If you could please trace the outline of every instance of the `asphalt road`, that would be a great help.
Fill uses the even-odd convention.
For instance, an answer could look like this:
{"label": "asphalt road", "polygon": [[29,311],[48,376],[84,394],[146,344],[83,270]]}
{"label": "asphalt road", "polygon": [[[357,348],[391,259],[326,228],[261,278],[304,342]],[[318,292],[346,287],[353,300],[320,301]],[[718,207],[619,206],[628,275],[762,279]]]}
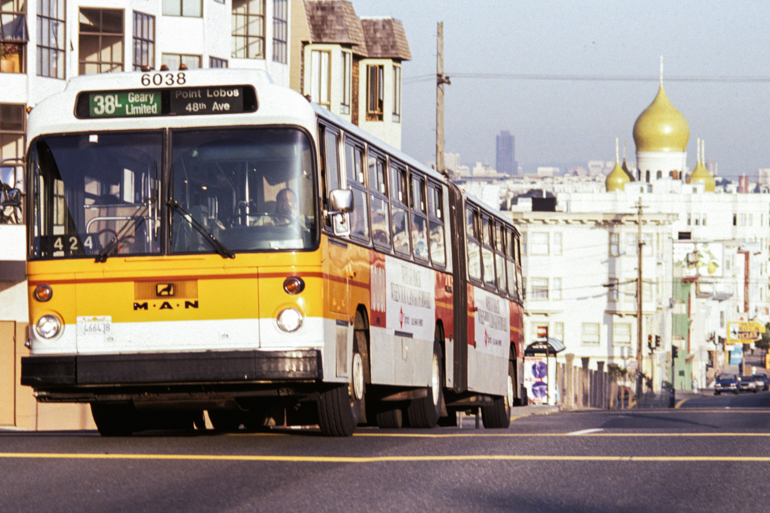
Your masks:
{"label": "asphalt road", "polygon": [[770,392],[733,396],[681,396],[677,409],[562,412],[518,417],[534,408],[516,410],[509,430],[475,430],[473,419],[466,419],[463,429],[393,430],[362,428],[350,439],[325,438],[313,430],[278,430],[265,434],[220,434],[208,431],[188,433],[148,433],[126,438],[105,439],[94,432],[36,432],[0,431],[0,512],[255,512],[259,511],[410,512],[454,511],[589,512],[758,512],[770,510],[766,481],[770,471]]}

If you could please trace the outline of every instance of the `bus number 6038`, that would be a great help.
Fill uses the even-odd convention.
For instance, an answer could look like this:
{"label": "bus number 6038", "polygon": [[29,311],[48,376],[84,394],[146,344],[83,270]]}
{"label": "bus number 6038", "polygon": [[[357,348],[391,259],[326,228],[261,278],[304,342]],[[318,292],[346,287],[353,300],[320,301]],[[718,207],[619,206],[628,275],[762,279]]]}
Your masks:
{"label": "bus number 6038", "polygon": [[185,73],[156,73],[152,74],[143,74],[141,77],[141,84],[146,87],[153,86],[158,86],[165,85],[169,86],[178,85],[184,85],[186,82],[186,78]]}

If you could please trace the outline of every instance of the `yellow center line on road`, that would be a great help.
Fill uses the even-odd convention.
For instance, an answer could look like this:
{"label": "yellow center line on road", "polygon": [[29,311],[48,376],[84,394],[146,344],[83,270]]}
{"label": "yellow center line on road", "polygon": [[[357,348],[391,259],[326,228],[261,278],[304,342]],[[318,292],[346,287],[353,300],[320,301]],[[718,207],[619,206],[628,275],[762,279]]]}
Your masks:
{"label": "yellow center line on road", "polygon": [[675,404],[674,409],[679,409],[683,404],[689,400],[689,398],[687,398],[679,401]]}
{"label": "yellow center line on road", "polygon": [[524,438],[557,437],[571,438],[578,437],[692,437],[770,437],[770,433],[646,433],[594,433],[590,432],[582,433],[481,433],[457,433],[435,434],[413,433],[353,433],[354,437],[412,438],[467,438],[471,437],[484,438]]}
{"label": "yellow center line on road", "polygon": [[342,456],[287,456],[265,455],[184,455],[162,454],[88,454],[66,453],[0,453],[0,459],[43,459],[76,460],[137,460],[160,461],[215,461],[297,463],[372,463],[419,462],[505,461],[588,462],[703,462],[759,462],[766,463],[770,462],[770,456],[632,456],[568,455],[459,455],[405,456],[350,457]]}
{"label": "yellow center line on road", "polygon": [[[728,432],[718,432],[662,433],[658,432],[652,433],[637,432],[631,433],[589,432],[545,433],[493,433],[467,430],[462,433],[406,433],[384,432],[356,432],[352,436],[358,438],[414,438],[439,439],[462,438],[553,438],[563,437],[565,438],[586,437],[598,438],[605,437],[665,437],[676,438],[699,437],[756,437],[763,438],[770,437],[770,432],[752,433]],[[243,437],[267,437],[294,436],[293,433],[288,432],[227,434],[226,436]]]}

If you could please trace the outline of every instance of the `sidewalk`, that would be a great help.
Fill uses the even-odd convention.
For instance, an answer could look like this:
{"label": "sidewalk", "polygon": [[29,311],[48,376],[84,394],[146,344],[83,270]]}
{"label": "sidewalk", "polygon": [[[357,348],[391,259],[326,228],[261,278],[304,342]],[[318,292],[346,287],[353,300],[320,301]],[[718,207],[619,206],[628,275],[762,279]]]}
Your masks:
{"label": "sidewalk", "polygon": [[529,405],[525,406],[517,406],[512,408],[511,413],[512,416],[546,415],[552,413],[559,412],[561,408],[559,405]]}

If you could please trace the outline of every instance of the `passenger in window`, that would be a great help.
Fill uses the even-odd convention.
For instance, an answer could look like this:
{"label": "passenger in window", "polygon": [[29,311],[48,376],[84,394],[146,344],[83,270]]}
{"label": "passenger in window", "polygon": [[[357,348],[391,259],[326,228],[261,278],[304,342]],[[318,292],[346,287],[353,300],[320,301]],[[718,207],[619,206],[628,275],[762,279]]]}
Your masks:
{"label": "passenger in window", "polygon": [[413,218],[413,233],[412,231],[415,256],[426,260],[428,259],[428,249],[426,244],[425,221],[420,218]]}

